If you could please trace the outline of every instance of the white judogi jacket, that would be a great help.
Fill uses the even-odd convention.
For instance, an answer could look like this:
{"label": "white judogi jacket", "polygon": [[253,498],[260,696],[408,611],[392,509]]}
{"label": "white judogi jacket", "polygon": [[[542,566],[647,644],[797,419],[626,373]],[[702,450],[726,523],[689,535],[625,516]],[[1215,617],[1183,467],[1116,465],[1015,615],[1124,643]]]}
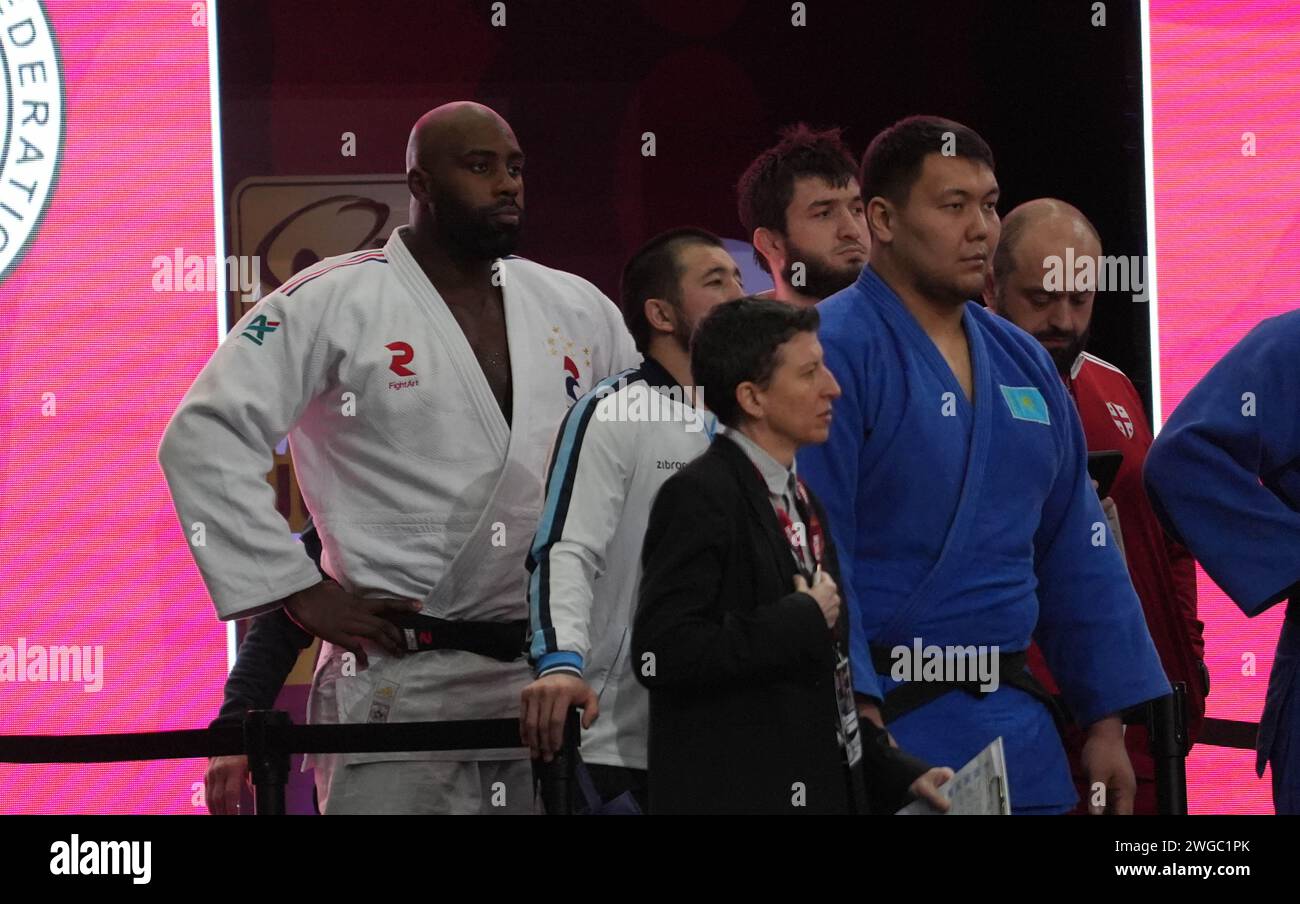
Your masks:
{"label": "white judogi jacket", "polygon": [[[499,261],[513,382],[512,422],[508,425],[457,321],[405,246],[406,226],[394,232],[384,249],[331,257],[300,273],[257,304],[226,337],[182,401],[163,438],[159,457],[187,535],[202,522],[204,545],[190,544],[220,619],[246,617],[320,580],[315,568],[275,508],[274,491],[266,480],[275,447],[287,434],[300,487],[323,540],[323,568],[350,592],[365,598],[421,599],[424,613],[447,619],[503,621],[527,618],[525,559],[540,513],[545,465],[558,425],[572,403],[600,380],[640,361],[617,308],[596,287],[576,276],[513,257]],[[526,660],[504,663],[464,651],[430,651],[395,660],[368,644],[369,669],[344,676],[342,651],[326,643],[313,683],[308,718],[312,723],[516,718],[520,692],[531,676]],[[347,762],[405,759],[511,759],[527,757],[524,750],[354,755]]]}

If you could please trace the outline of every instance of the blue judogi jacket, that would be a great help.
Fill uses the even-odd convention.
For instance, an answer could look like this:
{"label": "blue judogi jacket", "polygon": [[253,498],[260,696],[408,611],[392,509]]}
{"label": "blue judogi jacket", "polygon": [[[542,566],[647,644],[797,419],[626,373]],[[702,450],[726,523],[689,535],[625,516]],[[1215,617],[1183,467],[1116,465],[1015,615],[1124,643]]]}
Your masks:
{"label": "blue judogi jacket", "polygon": [[[939,350],[888,285],[868,265],[854,285],[821,302],[819,339],[844,395],[836,401],[829,440],[799,453],[799,471],[824,501],[841,558],[843,597],[850,608],[852,661],[856,691],[882,699],[900,684],[872,666],[870,646],[980,646],[1017,653],[1037,639],[1073,718],[1084,725],[1170,691],[1137,599],[1087,472],[1085,441],[1076,411],[1047,353],[1032,336],[971,302],[962,313],[973,370],[973,400],[967,397]],[[1012,806],[1017,810],[1066,810],[1078,800],[1051,712],[1041,702],[1004,682],[982,700],[957,690],[900,717],[888,726],[903,748],[935,764],[959,768],[999,735],[1004,739]]]}
{"label": "blue judogi jacket", "polygon": [[1292,312],[1262,321],[1211,369],[1176,408],[1153,444],[1144,472],[1152,503],[1168,529],[1192,551],[1207,573],[1248,616],[1255,616],[1287,597],[1292,597],[1275,656],[1257,743],[1257,771],[1262,777],[1266,762],[1273,762],[1275,794],[1279,812],[1300,812],[1300,690],[1294,687],[1300,668],[1300,601],[1296,598],[1300,572],[1300,312]]}

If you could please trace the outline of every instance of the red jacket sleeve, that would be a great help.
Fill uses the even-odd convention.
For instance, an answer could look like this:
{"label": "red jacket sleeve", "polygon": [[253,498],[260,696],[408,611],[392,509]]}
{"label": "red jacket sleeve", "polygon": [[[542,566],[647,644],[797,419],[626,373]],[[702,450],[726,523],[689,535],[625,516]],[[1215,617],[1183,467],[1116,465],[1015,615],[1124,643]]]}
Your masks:
{"label": "red jacket sleeve", "polygon": [[1176,601],[1181,623],[1186,627],[1188,641],[1196,659],[1204,660],[1204,624],[1198,617],[1196,562],[1189,550],[1181,544],[1166,535],[1166,544],[1171,565],[1174,574]]}

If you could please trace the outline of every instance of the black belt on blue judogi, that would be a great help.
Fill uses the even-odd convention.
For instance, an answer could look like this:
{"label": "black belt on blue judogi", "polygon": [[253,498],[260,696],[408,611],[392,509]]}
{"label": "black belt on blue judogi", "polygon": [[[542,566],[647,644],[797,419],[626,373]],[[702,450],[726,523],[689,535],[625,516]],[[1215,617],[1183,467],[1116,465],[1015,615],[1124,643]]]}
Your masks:
{"label": "black belt on blue judogi", "polygon": [[[980,680],[962,681],[907,681],[886,695],[881,706],[881,717],[886,725],[917,709],[954,691],[963,691],[977,698],[982,698],[992,692],[982,690]],[[1028,671],[1026,651],[1008,653],[999,652],[999,683],[1024,691],[1047,707],[1060,731],[1071,721],[1060,702]],[[878,674],[889,675],[894,664],[891,647],[872,645],[870,649],[873,666]]]}

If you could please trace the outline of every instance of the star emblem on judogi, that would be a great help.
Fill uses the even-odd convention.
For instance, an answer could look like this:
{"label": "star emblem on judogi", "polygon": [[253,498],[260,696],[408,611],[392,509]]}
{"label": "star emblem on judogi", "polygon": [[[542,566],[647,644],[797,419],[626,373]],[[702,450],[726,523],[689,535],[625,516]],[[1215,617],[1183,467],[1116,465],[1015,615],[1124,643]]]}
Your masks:
{"label": "star emblem on judogi", "polygon": [[548,352],[551,356],[559,356],[563,355],[576,357],[579,352],[582,356],[584,366],[589,368],[591,364],[591,350],[589,346],[578,348],[575,340],[570,340],[565,337],[558,326],[552,326],[551,331],[553,335],[548,335],[546,341]]}

